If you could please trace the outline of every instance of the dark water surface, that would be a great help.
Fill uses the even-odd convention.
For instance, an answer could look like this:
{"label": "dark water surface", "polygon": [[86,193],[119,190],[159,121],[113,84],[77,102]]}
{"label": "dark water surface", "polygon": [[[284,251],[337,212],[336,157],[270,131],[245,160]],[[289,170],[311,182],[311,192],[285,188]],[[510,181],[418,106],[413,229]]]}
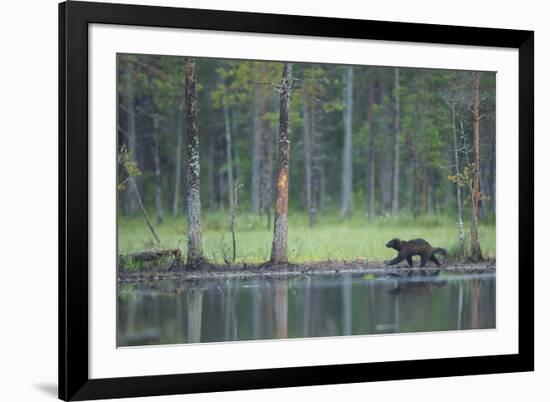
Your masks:
{"label": "dark water surface", "polygon": [[118,285],[117,346],[126,346],[244,340],[412,332],[495,328],[496,304],[495,274],[467,275],[449,275],[434,277],[418,276],[400,279],[391,277],[375,279],[357,274],[332,274],[328,275],[305,275],[289,278],[244,277],[187,281],[159,281],[152,283],[123,283]]}

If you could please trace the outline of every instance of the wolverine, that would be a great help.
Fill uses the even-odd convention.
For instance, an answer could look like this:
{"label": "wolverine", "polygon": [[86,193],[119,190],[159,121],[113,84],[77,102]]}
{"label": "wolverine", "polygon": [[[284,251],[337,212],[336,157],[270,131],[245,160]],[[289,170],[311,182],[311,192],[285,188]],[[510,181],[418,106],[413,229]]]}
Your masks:
{"label": "wolverine", "polygon": [[395,249],[399,254],[394,259],[390,260],[384,261],[386,265],[394,265],[406,259],[409,267],[413,268],[413,256],[418,255],[421,257],[420,267],[424,267],[429,260],[430,260],[439,266],[442,265],[435,255],[435,253],[440,253],[447,257],[447,251],[442,248],[433,248],[425,239],[415,239],[407,241],[402,240],[395,238],[386,243],[386,247]]}

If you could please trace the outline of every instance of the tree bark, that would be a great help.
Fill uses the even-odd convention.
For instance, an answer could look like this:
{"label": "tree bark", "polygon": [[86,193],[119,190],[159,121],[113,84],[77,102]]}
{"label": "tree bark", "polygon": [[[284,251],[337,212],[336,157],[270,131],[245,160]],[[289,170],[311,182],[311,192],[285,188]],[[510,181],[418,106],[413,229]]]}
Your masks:
{"label": "tree bark", "polygon": [[262,140],[262,158],[260,167],[261,169],[261,200],[260,198],[261,206],[261,212],[266,215],[266,226],[268,230],[271,228],[271,217],[273,205],[272,206],[273,182],[273,138],[273,129],[271,124],[261,124],[263,137]]}
{"label": "tree bark", "polygon": [[188,249],[187,262],[191,264],[203,259],[201,216],[200,187],[200,170],[199,147],[199,133],[197,123],[197,99],[196,86],[195,63],[194,59],[187,59],[186,84],[187,126],[187,186],[186,190],[187,206],[188,236]]}
{"label": "tree bark", "polygon": [[225,146],[227,166],[228,192],[228,198],[229,208],[231,212],[234,208],[234,195],[233,190],[234,186],[233,173],[232,146],[232,142],[231,127],[229,113],[229,107],[227,103],[227,100],[224,95],[223,106],[225,126]]}
{"label": "tree bark", "polygon": [[253,136],[252,159],[252,164],[251,171],[252,169],[251,185],[251,198],[252,210],[255,214],[260,212],[260,164],[261,140],[262,132],[261,134],[260,107],[260,90],[256,84],[254,92],[253,117]]}
{"label": "tree bark", "polygon": [[[461,187],[459,182],[457,179],[456,183],[456,204],[457,218],[458,236],[458,240],[461,252],[465,251],[464,250],[464,240],[463,225],[462,202]],[[453,130],[454,152],[455,168],[455,175],[457,178],[460,174],[460,165],[459,158],[458,141],[456,127],[456,115],[455,104],[451,103],[452,118]]]}
{"label": "tree bark", "polygon": [[471,258],[475,261],[480,260],[482,256],[478,235],[479,204],[480,200],[479,184],[480,168],[480,110],[480,73],[476,72],[474,75],[474,111],[474,153],[473,174],[472,178],[473,182],[472,195],[472,206],[471,211],[472,215],[471,220]]}
{"label": "tree bark", "polygon": [[399,68],[395,68],[394,71],[394,113],[393,136],[393,155],[392,178],[392,196],[391,207],[392,215],[397,215],[399,211],[399,172],[400,164],[399,166],[400,150],[399,143],[400,121],[400,83]]}
{"label": "tree bark", "polygon": [[367,97],[367,117],[369,132],[367,156],[368,164],[368,180],[367,185],[368,207],[368,220],[371,220],[374,216],[374,203],[375,197],[374,193],[375,189],[375,131],[376,129],[373,120],[373,114],[372,112],[374,100],[374,77],[373,70],[371,70],[371,74],[368,78]]}
{"label": "tree bark", "polygon": [[315,214],[316,216],[313,182],[313,146],[314,148],[313,139],[313,121],[311,99],[308,95],[304,95],[304,152],[305,174],[306,202],[306,207],[308,214],[309,225],[312,226],[315,224]]}
{"label": "tree bark", "polygon": [[214,211],[217,206],[217,193],[216,168],[216,162],[215,164],[216,156],[216,134],[215,130],[210,130],[210,134],[208,137],[208,172],[209,194],[209,207],[210,211]]}
{"label": "tree bark", "polygon": [[342,163],[341,201],[340,217],[346,217],[350,215],[352,208],[352,184],[353,180],[352,161],[352,124],[353,102],[353,68],[348,66],[343,78],[345,84],[343,92],[344,109],[343,113],[344,125],[344,137]]}
{"label": "tree bark", "polygon": [[293,82],[292,73],[292,63],[284,63],[283,67],[280,94],[280,113],[279,136],[279,147],[278,158],[279,162],[277,180],[275,209],[274,232],[271,257],[271,262],[276,263],[286,263],[288,260],[288,247],[287,243],[288,233],[288,223],[287,219],[288,209],[288,188],[289,168],[290,146],[290,113],[291,95]]}
{"label": "tree bark", "polygon": [[429,147],[427,144],[424,152],[423,169],[423,210],[424,214],[427,214],[429,210]]}
{"label": "tree bark", "polygon": [[[128,61],[125,75],[126,83],[126,95],[124,98],[127,122],[126,127],[126,144],[129,157],[136,161],[136,132],[135,111],[135,107],[133,95],[133,85],[132,81],[133,69],[132,63]],[[138,207],[136,198],[130,186],[126,186],[124,196],[124,209],[125,215],[129,216],[135,214]]]}
{"label": "tree bark", "polygon": [[416,135],[413,136],[414,148],[414,158],[413,171],[414,169],[413,176],[413,217],[416,218],[418,217],[419,201],[419,193],[418,189],[419,185],[418,173],[419,165],[418,145],[417,142]]}
{"label": "tree bark", "polygon": [[161,224],[163,220],[164,216],[163,202],[162,197],[162,180],[161,171],[159,135],[160,135],[160,123],[159,121],[160,117],[155,113],[153,117],[152,149],[154,166],[155,188],[155,198],[156,216],[156,220],[157,224]]}
{"label": "tree bark", "polygon": [[182,160],[182,141],[183,143],[181,124],[179,115],[181,111],[179,105],[176,108],[176,137],[177,141],[176,152],[176,164],[175,168],[174,189],[174,194],[172,210],[172,215],[175,217],[179,214],[179,201],[181,180]]}

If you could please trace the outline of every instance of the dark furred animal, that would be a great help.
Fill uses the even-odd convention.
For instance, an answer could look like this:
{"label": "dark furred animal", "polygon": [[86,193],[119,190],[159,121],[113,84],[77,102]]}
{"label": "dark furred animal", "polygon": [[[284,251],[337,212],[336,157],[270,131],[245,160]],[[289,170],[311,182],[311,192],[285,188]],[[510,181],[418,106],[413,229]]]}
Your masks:
{"label": "dark furred animal", "polygon": [[429,259],[430,260],[439,266],[442,265],[435,255],[435,253],[440,253],[446,256],[447,252],[444,248],[433,248],[428,242],[423,239],[415,239],[406,241],[395,238],[386,243],[386,247],[395,249],[399,254],[392,260],[385,261],[385,264],[390,265],[396,264],[406,259],[409,267],[413,268],[413,256],[418,255],[421,257],[421,262],[420,266],[424,267]]}

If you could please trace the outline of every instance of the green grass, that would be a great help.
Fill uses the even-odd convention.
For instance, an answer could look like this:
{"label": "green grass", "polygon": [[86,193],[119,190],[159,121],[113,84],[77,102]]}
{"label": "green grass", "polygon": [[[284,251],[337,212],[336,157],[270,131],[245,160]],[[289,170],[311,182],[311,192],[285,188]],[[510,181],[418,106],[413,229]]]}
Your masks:
{"label": "green grass", "polygon": [[[385,243],[396,236],[402,239],[424,238],[434,246],[441,247],[452,250],[457,248],[457,232],[456,225],[451,217],[432,215],[425,216],[415,219],[405,216],[377,218],[369,222],[364,215],[357,214],[346,220],[340,219],[337,213],[319,216],[315,227],[309,228],[306,214],[293,213],[289,214],[289,259],[293,262],[364,259],[375,261],[393,258],[395,251],[385,247]],[[272,229],[267,229],[266,218],[242,212],[236,218],[237,262],[255,263],[269,260],[272,237]],[[205,256],[214,262],[222,263],[225,258],[230,259],[232,253],[231,236],[229,229],[229,214],[205,212],[203,216],[203,239]],[[119,254],[160,247],[155,244],[142,216],[136,216],[131,218],[120,217],[118,223],[118,250]],[[182,216],[175,218],[168,216],[162,224],[154,226],[161,241],[160,248],[180,248],[186,255],[186,219]],[[494,258],[496,247],[494,222],[481,222],[480,227],[480,238],[482,251],[485,257]],[[469,232],[467,222],[464,231]]]}

